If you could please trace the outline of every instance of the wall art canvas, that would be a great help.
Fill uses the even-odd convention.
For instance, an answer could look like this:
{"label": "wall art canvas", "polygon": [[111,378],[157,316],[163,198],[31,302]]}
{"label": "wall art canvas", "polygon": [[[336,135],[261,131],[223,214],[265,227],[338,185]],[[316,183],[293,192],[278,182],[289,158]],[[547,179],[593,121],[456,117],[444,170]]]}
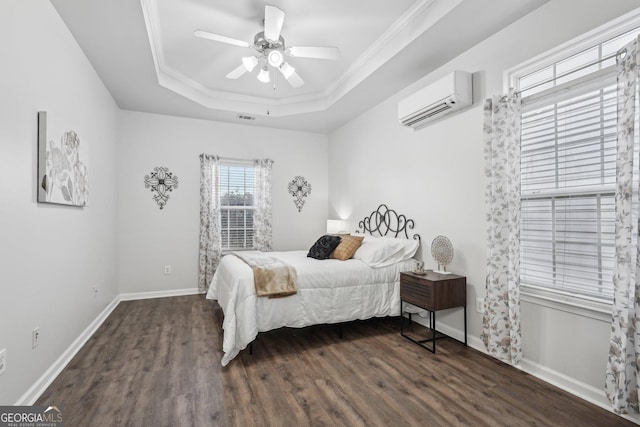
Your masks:
{"label": "wall art canvas", "polygon": [[77,206],[83,207],[88,205],[89,190],[88,179],[88,149],[85,142],[81,143],[80,137],[76,131],[67,127],[48,118],[47,112],[41,111],[38,115],[38,202]]}

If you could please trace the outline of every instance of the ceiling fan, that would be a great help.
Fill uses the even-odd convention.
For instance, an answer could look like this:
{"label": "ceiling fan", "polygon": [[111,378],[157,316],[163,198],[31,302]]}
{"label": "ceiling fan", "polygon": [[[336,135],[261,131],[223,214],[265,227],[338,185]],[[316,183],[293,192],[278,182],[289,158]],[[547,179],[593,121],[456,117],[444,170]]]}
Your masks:
{"label": "ceiling fan", "polygon": [[290,57],[305,58],[328,59],[335,60],[339,58],[340,53],[338,47],[326,46],[319,47],[307,46],[298,46],[286,47],[284,39],[280,33],[284,22],[285,12],[274,6],[265,5],[264,30],[256,34],[252,43],[201,30],[193,31],[196,37],[215,41],[246,48],[251,47],[255,49],[258,54],[242,57],[242,64],[224,76],[229,79],[237,79],[246,73],[252,71],[260,63],[260,71],[256,79],[264,83],[270,82],[269,65],[279,71],[292,87],[297,88],[305,84],[303,80],[296,72],[295,68],[285,61],[285,55]]}

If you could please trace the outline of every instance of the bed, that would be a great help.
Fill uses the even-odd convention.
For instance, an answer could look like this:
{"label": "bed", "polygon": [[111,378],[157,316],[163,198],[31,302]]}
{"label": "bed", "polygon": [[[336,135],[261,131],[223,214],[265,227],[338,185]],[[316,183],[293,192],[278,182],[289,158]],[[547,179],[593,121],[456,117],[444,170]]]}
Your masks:
{"label": "bed", "polygon": [[358,233],[363,235],[362,243],[351,259],[346,260],[330,259],[318,260],[307,256],[308,250],[266,253],[271,257],[295,269],[297,292],[292,295],[280,298],[257,297],[253,269],[240,257],[230,254],[224,256],[213,277],[206,298],[218,301],[224,313],[223,328],[224,332],[222,365],[226,366],[241,351],[253,342],[259,333],[283,327],[302,327],[320,324],[331,324],[400,314],[399,283],[400,272],[413,269],[420,239],[417,233],[409,237],[409,230],[413,229],[414,222],[383,204],[360,222]]}

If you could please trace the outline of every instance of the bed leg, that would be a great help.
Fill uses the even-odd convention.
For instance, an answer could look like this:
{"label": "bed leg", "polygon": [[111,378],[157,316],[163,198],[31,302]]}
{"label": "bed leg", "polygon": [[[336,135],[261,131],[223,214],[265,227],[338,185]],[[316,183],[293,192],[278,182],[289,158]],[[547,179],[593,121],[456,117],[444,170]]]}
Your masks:
{"label": "bed leg", "polygon": [[253,345],[251,342],[249,345],[249,354],[252,355],[253,353]]}
{"label": "bed leg", "polygon": [[340,323],[338,325],[338,330],[339,338],[342,339],[343,339],[343,325],[344,324]]}

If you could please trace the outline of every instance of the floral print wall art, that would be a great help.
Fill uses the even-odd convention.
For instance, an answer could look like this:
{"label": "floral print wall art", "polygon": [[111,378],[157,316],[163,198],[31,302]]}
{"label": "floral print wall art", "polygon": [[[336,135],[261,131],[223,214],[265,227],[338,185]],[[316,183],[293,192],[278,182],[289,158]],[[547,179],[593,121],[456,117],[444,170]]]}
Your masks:
{"label": "floral print wall art", "polygon": [[58,123],[48,122],[47,113],[42,111],[38,113],[38,202],[87,207],[89,194],[88,177],[88,151],[85,143],[81,143],[80,137],[75,130],[59,127]]}

